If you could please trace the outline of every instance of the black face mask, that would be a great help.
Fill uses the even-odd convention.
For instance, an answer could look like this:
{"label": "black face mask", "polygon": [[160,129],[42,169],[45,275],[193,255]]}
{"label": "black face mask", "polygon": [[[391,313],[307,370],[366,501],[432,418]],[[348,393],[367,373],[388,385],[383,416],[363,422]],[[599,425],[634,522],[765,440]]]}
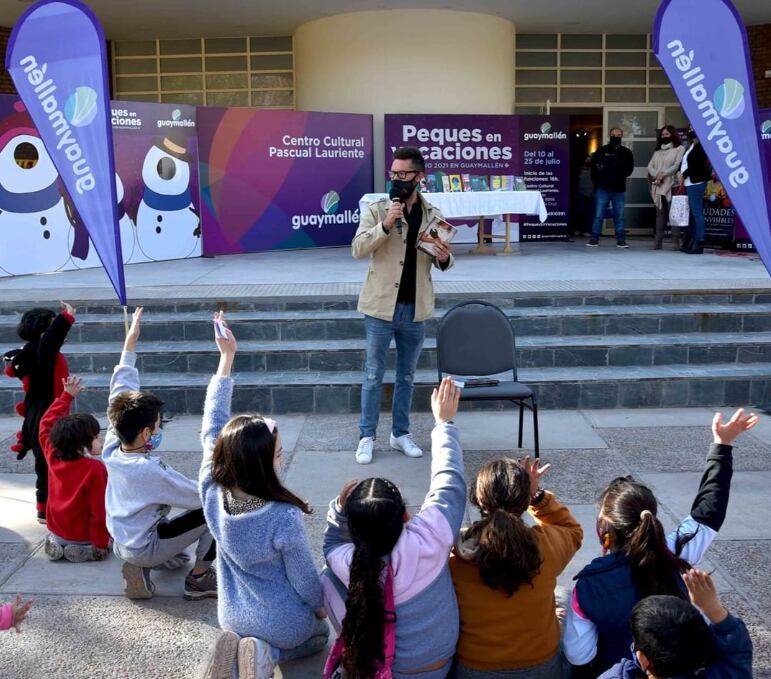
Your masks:
{"label": "black face mask", "polygon": [[611,137],[610,140],[610,144],[613,146],[618,146],[622,143],[622,138],[618,137]]}
{"label": "black face mask", "polygon": [[391,189],[389,195],[392,200],[397,199],[405,201],[410,197],[417,187],[417,182],[413,181],[395,179],[391,181]]}
{"label": "black face mask", "polygon": [[689,131],[687,136],[689,140],[693,141],[693,140],[697,139],[695,132],[691,131]]}
{"label": "black face mask", "polygon": [[670,143],[672,139],[670,138],[672,137],[668,136],[666,137],[661,137],[661,140],[663,144],[665,144]]}

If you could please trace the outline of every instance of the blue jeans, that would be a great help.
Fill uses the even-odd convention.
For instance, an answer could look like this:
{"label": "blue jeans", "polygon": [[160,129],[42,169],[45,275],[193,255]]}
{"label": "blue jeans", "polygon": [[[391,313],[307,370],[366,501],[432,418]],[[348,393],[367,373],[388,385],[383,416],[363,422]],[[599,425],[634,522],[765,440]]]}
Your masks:
{"label": "blue jeans", "polygon": [[693,218],[694,229],[693,248],[697,247],[699,243],[703,243],[705,239],[704,195],[705,187],[704,183],[686,186],[686,188],[691,214]]}
{"label": "blue jeans", "polygon": [[625,220],[624,216],[625,200],[625,192],[612,192],[597,187],[594,219],[591,238],[598,241],[601,235],[603,221],[605,212],[610,203],[612,208],[615,231],[617,241],[625,241]]}
{"label": "blue jeans", "polygon": [[392,410],[393,419],[392,432],[396,438],[409,433],[409,416],[412,398],[414,374],[425,335],[424,322],[414,322],[415,305],[398,303],[395,308],[392,320],[386,321],[365,315],[366,345],[366,355],[361,397],[360,437],[375,437],[379,418],[383,378],[386,366],[386,358],[391,339],[395,338],[396,350],[396,377],[393,395]]}

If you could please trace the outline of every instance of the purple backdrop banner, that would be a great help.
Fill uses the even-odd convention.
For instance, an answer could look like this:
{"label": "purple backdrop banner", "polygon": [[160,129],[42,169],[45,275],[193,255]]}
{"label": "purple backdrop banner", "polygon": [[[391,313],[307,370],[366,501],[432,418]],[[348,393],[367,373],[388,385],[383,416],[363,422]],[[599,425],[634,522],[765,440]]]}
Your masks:
{"label": "purple backdrop banner", "polygon": [[548,222],[541,224],[531,216],[520,219],[520,236],[522,240],[565,239],[567,231],[566,217],[569,201],[569,158],[568,117],[553,116],[407,114],[385,115],[385,176],[387,181],[393,152],[399,146],[414,146],[420,149],[426,160],[426,189],[428,193],[443,192],[511,190],[537,190],[542,192],[549,214]]}
{"label": "purple backdrop banner", "polygon": [[656,16],[653,48],[675,91],[733,205],[746,227],[767,269],[771,272],[771,216],[765,156],[761,148],[760,127],[746,32],[738,12],[728,0],[664,0]]}
{"label": "purple backdrop banner", "polygon": [[197,109],[200,163],[204,255],[211,255],[258,251],[346,245],[350,244],[359,222],[358,202],[362,195],[373,190],[372,135],[372,115],[206,107]]}
{"label": "purple backdrop banner", "polygon": [[[116,191],[111,130],[105,36],[94,14],[78,0],[42,0],[26,11],[14,26],[6,53],[6,67],[74,204],[76,210],[85,225],[121,303],[127,304],[115,195]],[[56,242],[44,235],[42,247],[56,247]],[[54,195],[55,181],[45,189]],[[10,201],[15,197],[4,195]]]}
{"label": "purple backdrop banner", "polygon": [[[123,264],[199,256],[201,252],[200,207],[195,106],[119,101],[111,101],[111,113],[115,166],[116,197]],[[5,247],[0,248],[0,276],[41,273],[103,266],[87,230],[74,209],[72,198],[64,186],[33,122],[22,102],[14,95],[0,95],[0,229]]]}

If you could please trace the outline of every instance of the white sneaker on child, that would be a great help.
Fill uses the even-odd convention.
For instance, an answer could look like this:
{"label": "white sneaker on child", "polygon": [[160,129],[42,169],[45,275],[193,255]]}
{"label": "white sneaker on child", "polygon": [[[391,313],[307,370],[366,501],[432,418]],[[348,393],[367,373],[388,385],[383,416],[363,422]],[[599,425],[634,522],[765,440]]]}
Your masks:
{"label": "white sneaker on child", "polygon": [[210,648],[202,668],[200,679],[232,679],[236,665],[238,652],[239,636],[231,631],[222,631]]}
{"label": "white sneaker on child", "polygon": [[66,560],[73,563],[80,563],[93,560],[93,547],[89,544],[85,545],[69,544],[63,548],[63,555]]}
{"label": "white sneaker on child", "polygon": [[355,456],[356,462],[360,464],[368,464],[372,462],[373,457],[374,437],[362,437],[359,442]]}
{"label": "white sneaker on child", "polygon": [[413,458],[419,458],[423,456],[423,452],[414,442],[410,433],[397,437],[392,434],[390,436],[390,448],[401,451],[407,456]]}
{"label": "white sneaker on child", "polygon": [[239,679],[272,679],[276,664],[273,658],[271,646],[265,641],[251,637],[247,637],[240,640],[238,647],[238,667]]}

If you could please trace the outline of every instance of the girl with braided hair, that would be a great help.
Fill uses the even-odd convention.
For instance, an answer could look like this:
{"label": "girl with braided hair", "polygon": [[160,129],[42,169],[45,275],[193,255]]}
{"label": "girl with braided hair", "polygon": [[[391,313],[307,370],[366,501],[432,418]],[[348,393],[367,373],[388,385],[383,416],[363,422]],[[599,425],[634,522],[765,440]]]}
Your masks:
{"label": "girl with braided hair", "polygon": [[[340,663],[348,679],[373,679],[383,677],[419,679],[443,679],[449,672],[458,637],[458,607],[448,565],[448,556],[459,531],[465,508],[466,486],[458,431],[452,421],[457,412],[460,391],[448,377],[432,395],[432,408],[436,422],[432,435],[431,486],[419,512],[411,517],[398,488],[387,479],[377,478],[349,482],[330,505],[324,542],[324,553],[328,567],[322,578],[326,610],[344,646]],[[389,633],[393,638],[393,654],[389,655]],[[395,610],[386,610],[389,598],[393,600]]]}

